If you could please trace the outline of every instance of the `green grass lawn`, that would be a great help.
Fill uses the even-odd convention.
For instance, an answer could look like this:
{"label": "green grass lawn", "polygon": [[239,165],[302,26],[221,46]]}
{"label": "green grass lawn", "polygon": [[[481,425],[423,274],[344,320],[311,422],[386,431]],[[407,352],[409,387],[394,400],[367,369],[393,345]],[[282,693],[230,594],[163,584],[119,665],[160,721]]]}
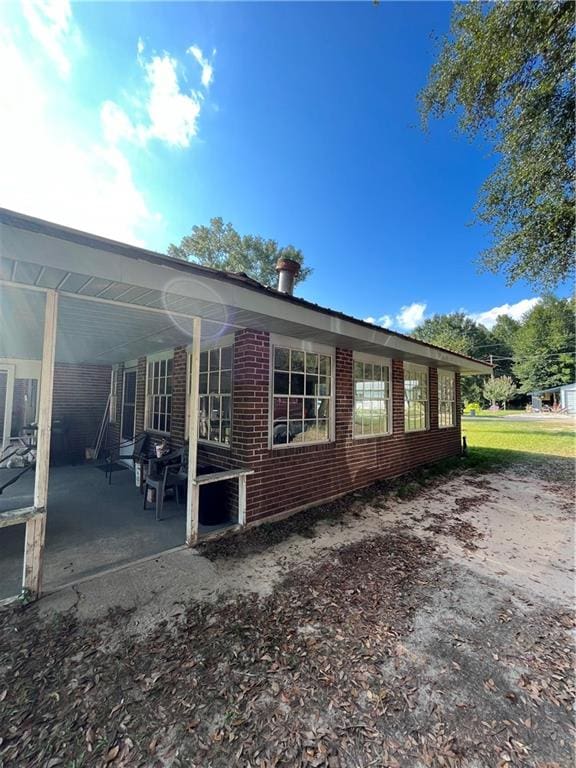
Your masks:
{"label": "green grass lawn", "polygon": [[462,432],[466,437],[469,448],[504,450],[517,453],[542,454],[549,456],[568,457],[574,457],[576,444],[575,439],[576,435],[574,422],[570,420],[530,421],[525,422],[515,421],[506,422],[499,420],[490,421],[482,419],[477,421],[465,420],[462,425]]}

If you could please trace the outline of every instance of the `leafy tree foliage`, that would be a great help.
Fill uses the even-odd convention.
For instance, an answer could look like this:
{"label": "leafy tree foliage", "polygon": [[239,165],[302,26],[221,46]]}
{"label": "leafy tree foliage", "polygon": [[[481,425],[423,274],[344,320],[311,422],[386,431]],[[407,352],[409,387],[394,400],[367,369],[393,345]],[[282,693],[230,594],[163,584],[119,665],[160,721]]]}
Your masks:
{"label": "leafy tree foliage", "polygon": [[481,255],[484,266],[493,271],[504,270],[510,283],[522,278],[547,289],[573,274],[575,242],[574,213],[574,163],[575,105],[573,82],[575,57],[574,3],[557,0],[538,2],[512,2],[498,0],[491,3],[477,2],[459,3],[454,6],[450,35],[444,39],[438,58],[431,70],[428,83],[420,96],[425,125],[431,116],[438,117],[457,111],[461,131],[471,136],[481,134],[488,139],[499,159],[498,165],[481,189],[477,212],[479,221],[493,227],[493,246]]}
{"label": "leafy tree foliage", "polygon": [[491,337],[493,342],[491,347],[487,350],[488,354],[492,356],[495,366],[494,372],[496,376],[513,376],[513,352],[515,336],[520,326],[519,322],[507,315],[500,315],[490,332]]}
{"label": "leafy tree foliage", "polygon": [[304,265],[304,257],[301,251],[290,245],[282,248],[273,240],[254,235],[240,235],[230,223],[225,223],[221,217],[211,218],[210,226],[198,225],[194,226],[190,235],[184,237],[179,245],[169,245],[168,255],[220,270],[245,273],[268,287],[275,287],[277,283],[276,262],[281,256],[298,261],[302,266],[296,282],[301,282],[309,276],[312,270]]}
{"label": "leafy tree foliage", "polygon": [[521,390],[525,392],[575,382],[574,352],[576,343],[575,330],[575,303],[573,299],[559,299],[552,296],[547,296],[529,312],[515,334],[513,344],[515,362],[513,367],[514,373],[521,383]]}
{"label": "leafy tree foliage", "polygon": [[493,403],[491,404],[502,403],[506,409],[506,403],[516,395],[517,391],[517,387],[511,376],[503,376],[501,377],[491,378],[485,381],[483,388],[484,397]]}
{"label": "leafy tree foliage", "polygon": [[461,312],[447,314],[437,314],[427,319],[413,331],[412,335],[416,338],[445,348],[463,355],[474,356],[478,349],[485,345],[488,339],[486,330],[477,324],[469,317]]}
{"label": "leafy tree foliage", "polygon": [[[450,350],[457,353],[480,359],[486,359],[493,342],[487,329],[476,323],[462,312],[441,315],[437,314],[427,319],[413,331],[413,336],[418,339]],[[478,401],[481,397],[484,377],[478,376],[462,377],[462,397],[465,402],[471,402]]]}

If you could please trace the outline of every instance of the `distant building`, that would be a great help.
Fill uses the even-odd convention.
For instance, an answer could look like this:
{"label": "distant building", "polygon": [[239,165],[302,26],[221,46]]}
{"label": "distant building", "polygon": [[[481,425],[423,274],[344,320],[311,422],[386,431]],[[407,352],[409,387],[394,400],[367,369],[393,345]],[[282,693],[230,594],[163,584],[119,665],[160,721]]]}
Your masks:
{"label": "distant building", "polygon": [[576,383],[563,385],[536,391],[529,393],[531,397],[531,403],[534,410],[539,410],[551,408],[555,406],[559,406],[570,414],[576,414]]}

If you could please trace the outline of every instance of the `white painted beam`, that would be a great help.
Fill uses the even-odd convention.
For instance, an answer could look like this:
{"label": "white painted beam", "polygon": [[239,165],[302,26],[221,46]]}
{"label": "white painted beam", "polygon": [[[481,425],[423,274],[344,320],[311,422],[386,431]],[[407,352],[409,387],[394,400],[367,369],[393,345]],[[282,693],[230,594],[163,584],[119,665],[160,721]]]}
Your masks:
{"label": "white painted beam", "polygon": [[193,325],[193,331],[192,352],[190,357],[189,378],[186,386],[188,429],[188,478],[186,543],[189,547],[194,546],[198,538],[199,514],[199,487],[196,483],[198,444],[199,379],[201,336],[201,318],[194,318]]}
{"label": "white painted beam", "polygon": [[34,496],[34,508],[39,514],[27,521],[26,527],[23,576],[23,587],[31,599],[37,599],[41,594],[43,558],[46,526],[46,514],[48,491],[54,370],[57,323],[58,295],[55,290],[47,290],[46,297],[43,345],[42,368],[40,385],[37,443]]}

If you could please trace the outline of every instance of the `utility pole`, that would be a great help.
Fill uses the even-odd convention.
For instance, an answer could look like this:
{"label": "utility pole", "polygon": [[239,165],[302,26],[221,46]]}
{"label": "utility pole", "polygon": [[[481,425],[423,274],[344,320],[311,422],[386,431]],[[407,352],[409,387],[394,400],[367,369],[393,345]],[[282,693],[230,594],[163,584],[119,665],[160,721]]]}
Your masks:
{"label": "utility pole", "polygon": [[[492,366],[491,370],[491,378],[493,382],[495,377],[494,374],[494,369]],[[489,354],[489,361],[491,365],[493,365],[493,354]],[[495,408],[496,404],[496,400],[492,398],[492,407]]]}

